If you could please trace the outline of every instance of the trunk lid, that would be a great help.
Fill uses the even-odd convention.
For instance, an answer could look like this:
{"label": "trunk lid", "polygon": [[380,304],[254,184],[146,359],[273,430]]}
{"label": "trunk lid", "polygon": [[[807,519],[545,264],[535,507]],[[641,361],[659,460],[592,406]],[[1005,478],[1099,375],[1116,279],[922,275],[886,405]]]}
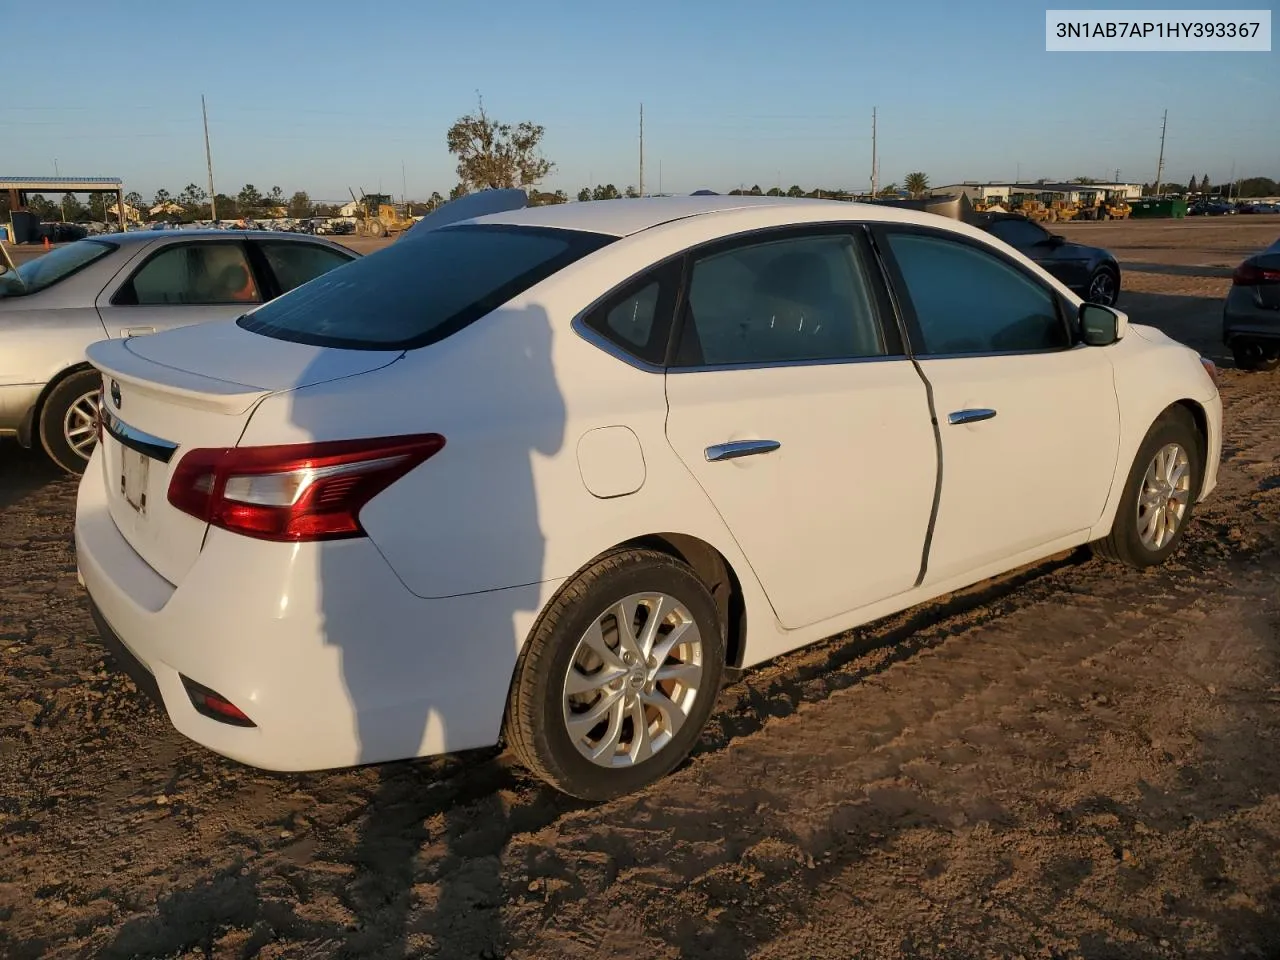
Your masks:
{"label": "trunk lid", "polygon": [[85,351],[88,361],[103,374],[103,432],[97,468],[102,470],[110,514],[120,532],[139,555],[169,583],[179,584],[199,555],[208,525],[170,505],[166,496],[172,472],[185,453],[198,447],[236,447],[258,401],[269,395],[376,370],[400,358],[401,351],[352,351],[298,344],[257,335],[226,321],[188,326],[156,335],[96,342]]}

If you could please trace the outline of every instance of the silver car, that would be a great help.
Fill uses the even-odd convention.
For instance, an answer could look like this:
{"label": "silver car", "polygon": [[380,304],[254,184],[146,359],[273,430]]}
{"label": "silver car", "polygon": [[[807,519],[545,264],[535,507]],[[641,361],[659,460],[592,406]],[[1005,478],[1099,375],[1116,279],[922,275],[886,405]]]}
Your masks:
{"label": "silver car", "polygon": [[24,447],[39,443],[56,463],[73,474],[82,473],[97,438],[97,396],[100,380],[84,360],[85,347],[98,340],[142,335],[210,320],[231,319],[359,256],[355,252],[332,241],[299,234],[256,231],[188,230],[132,232],[78,240],[15,268],[6,255],[0,266],[0,436],[15,436]]}

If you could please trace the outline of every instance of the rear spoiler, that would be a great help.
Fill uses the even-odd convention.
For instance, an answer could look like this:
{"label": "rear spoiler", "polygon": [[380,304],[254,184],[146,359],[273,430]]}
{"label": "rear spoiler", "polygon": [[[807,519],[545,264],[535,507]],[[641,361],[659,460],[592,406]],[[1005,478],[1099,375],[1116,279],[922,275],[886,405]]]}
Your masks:
{"label": "rear spoiler", "polygon": [[507,212],[525,208],[528,204],[528,196],[524,190],[516,188],[504,189],[487,189],[446,202],[405,231],[401,238],[418,236],[450,224],[490,214]]}

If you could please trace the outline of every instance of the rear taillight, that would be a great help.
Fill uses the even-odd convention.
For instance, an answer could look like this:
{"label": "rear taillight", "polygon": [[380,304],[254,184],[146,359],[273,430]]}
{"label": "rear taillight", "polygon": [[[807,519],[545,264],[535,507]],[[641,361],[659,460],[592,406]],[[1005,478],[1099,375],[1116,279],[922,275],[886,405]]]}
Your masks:
{"label": "rear taillight", "polygon": [[445,439],[437,433],[363,440],[192,450],[183,457],[173,472],[167,498],[174,507],[214,526],[256,538],[277,541],[310,541],[364,536],[357,514],[370,499],[444,447]]}
{"label": "rear taillight", "polygon": [[1234,286],[1254,286],[1280,283],[1280,270],[1263,268],[1254,264],[1246,263],[1238,267],[1233,274],[1232,281]]}

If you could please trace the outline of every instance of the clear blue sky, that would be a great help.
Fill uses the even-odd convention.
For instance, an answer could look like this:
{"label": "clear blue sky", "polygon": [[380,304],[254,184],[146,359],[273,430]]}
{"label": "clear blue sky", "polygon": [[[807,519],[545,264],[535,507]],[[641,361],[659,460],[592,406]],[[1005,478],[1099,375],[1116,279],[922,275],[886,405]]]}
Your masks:
{"label": "clear blue sky", "polygon": [[1280,177],[1280,53],[1049,54],[1044,51],[1044,3],[949,0],[877,5],[836,0],[611,3],[562,0],[538,4],[287,0],[157,4],[123,0],[109,6],[77,0],[53,4],[19,3],[3,55],[7,94],[0,106],[0,175],[62,175],[119,176],[145,196],[206,181],[200,114],[200,93],[207,95],[217,190],[233,194],[244,184],[308,191],[315,200],[343,200],[348,188],[402,192],[402,160],[410,197],[448,191],[457,182],[444,131],[475,105],[478,88],[492,117],[545,125],[545,155],[558,165],[546,186],[574,193],[590,179],[623,187],[638,182],[638,109],[645,103],[646,188],[678,191],[772,184],[860,188],[869,182],[871,107],[878,107],[881,184],[923,169],[935,185],[970,179],[1094,176],[1154,180],[1162,110],[1170,110],[1164,177],[1183,182],[1196,174]]}

